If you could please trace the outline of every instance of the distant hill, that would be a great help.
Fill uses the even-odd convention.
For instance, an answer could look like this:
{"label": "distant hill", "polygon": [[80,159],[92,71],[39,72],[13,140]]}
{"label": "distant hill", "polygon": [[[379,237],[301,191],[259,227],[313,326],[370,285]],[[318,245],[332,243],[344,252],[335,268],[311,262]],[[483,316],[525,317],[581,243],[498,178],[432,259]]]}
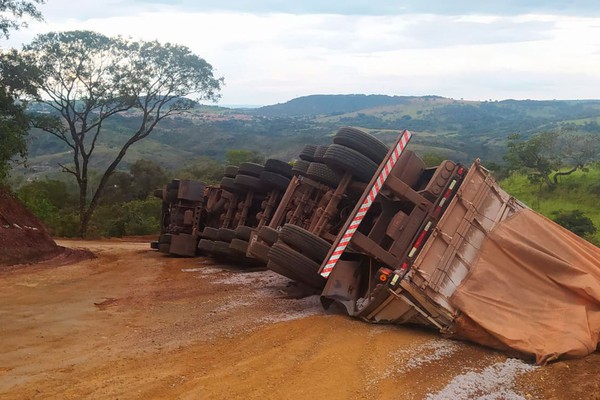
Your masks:
{"label": "distant hill", "polygon": [[[502,162],[508,136],[519,132],[525,137],[543,131],[561,129],[597,134],[600,142],[600,100],[544,101],[523,100],[487,101],[482,102],[458,100],[436,96],[357,95],[315,95],[302,97],[280,104],[253,109],[233,109],[202,105],[189,114],[164,120],[148,138],[132,146],[121,166],[123,168],[141,158],[152,159],[171,169],[179,169],[187,162],[199,157],[208,157],[223,161],[227,149],[242,149],[255,150],[269,157],[275,157],[287,161],[295,159],[305,144],[327,144],[340,126],[356,126],[373,134],[389,145],[404,128],[416,133],[410,147],[421,154],[434,153],[453,160],[468,163],[479,157],[485,162]],[[70,150],[55,138],[39,131],[31,131],[28,170],[20,169],[19,174],[38,176],[60,170],[57,163],[69,163]],[[135,125],[135,115],[117,116],[103,125],[102,142],[96,147],[97,156],[92,163],[94,168],[101,168],[109,162]]]}
{"label": "distant hill", "polygon": [[[251,112],[256,115],[284,117],[290,117],[344,114],[360,110],[386,106],[404,104],[416,98],[412,96],[364,95],[366,94],[352,94],[348,95],[313,95],[305,96],[293,99],[284,103],[260,107]],[[425,96],[425,98],[440,98],[437,96]]]}

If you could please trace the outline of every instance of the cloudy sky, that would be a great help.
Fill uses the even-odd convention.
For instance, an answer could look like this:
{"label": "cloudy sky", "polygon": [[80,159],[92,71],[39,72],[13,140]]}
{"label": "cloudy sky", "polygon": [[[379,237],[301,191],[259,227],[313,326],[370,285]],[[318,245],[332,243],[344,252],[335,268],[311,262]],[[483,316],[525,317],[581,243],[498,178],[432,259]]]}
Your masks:
{"label": "cloudy sky", "polygon": [[595,0],[588,1],[520,0],[494,1],[398,0],[319,0],[196,0],[88,0],[80,2],[69,0],[48,0],[40,9],[47,20],[42,23],[31,23],[29,28],[12,34],[10,40],[1,42],[2,47],[19,47],[39,33],[62,30],[87,29],[110,35],[123,35],[138,39],[167,41],[185,45],[212,64],[218,76],[226,78],[220,105],[260,105],[284,102],[295,97],[312,94],[345,94],[354,93],[404,95],[437,95],[475,100],[494,99],[573,99],[600,98],[600,3]]}

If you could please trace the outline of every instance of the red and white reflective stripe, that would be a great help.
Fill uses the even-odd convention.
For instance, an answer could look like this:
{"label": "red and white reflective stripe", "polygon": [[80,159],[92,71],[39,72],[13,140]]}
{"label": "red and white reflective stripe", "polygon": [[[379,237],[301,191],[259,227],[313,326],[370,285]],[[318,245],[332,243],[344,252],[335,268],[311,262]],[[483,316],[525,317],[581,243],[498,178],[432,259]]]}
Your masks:
{"label": "red and white reflective stripe", "polygon": [[453,180],[446,191],[443,197],[438,204],[434,213],[435,217],[440,212],[444,205],[451,195],[454,188],[456,186],[457,180]]}
{"label": "red and white reflective stripe", "polygon": [[409,251],[408,257],[411,258],[415,255],[416,252],[419,248],[420,247],[425,236],[428,232],[432,225],[432,223],[430,220],[426,225],[424,229],[419,236],[410,252]]}
{"label": "red and white reflective stripe", "polygon": [[398,160],[412,136],[410,131],[405,130],[402,135],[398,143],[393,150],[391,155],[359,209],[348,228],[321,272],[321,276],[327,278],[337,263],[342,254],[345,250],[359,226],[387,179],[392,169]]}

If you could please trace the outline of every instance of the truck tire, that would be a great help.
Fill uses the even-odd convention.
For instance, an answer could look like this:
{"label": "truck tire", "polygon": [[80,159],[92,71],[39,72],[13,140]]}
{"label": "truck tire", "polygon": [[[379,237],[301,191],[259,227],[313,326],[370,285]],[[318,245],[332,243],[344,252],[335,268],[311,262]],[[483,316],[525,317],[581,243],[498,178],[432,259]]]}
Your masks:
{"label": "truck tire", "polygon": [[199,243],[198,244],[198,250],[199,250],[204,253],[211,253],[213,250],[213,242],[212,240],[204,239],[200,239]]}
{"label": "truck tire", "polygon": [[358,180],[364,182],[369,182],[377,170],[378,165],[361,153],[348,147],[337,144],[331,144],[323,158],[326,165],[335,170],[341,170],[349,172]]}
{"label": "truck tire", "polygon": [[375,137],[361,130],[350,127],[341,127],[333,139],[333,143],[345,146],[355,150],[366,156],[378,165],[383,161],[389,149],[389,147]]}
{"label": "truck tire", "polygon": [[285,190],[290,183],[290,179],[285,176],[279,174],[274,172],[267,171],[263,171],[260,176],[260,179],[264,186],[272,188],[272,189]]}
{"label": "truck tire", "polygon": [[238,167],[236,166],[230,165],[225,167],[224,176],[224,177],[233,178],[238,174]]}
{"label": "truck tire", "polygon": [[290,224],[285,224],[282,228],[279,236],[280,240],[296,250],[320,264],[326,257],[329,251],[331,244],[314,234],[298,226]]}
{"label": "truck tire", "polygon": [[300,153],[299,156],[300,160],[301,160],[309,162],[313,162],[314,160],[314,154],[317,146],[313,145],[307,144]]}
{"label": "truck tire", "polygon": [[323,163],[323,157],[327,150],[329,146],[325,145],[318,145],[316,149],[313,157],[314,161],[312,162]]}
{"label": "truck tire", "polygon": [[269,246],[263,243],[259,242],[255,241],[257,242],[252,243],[249,248],[249,253],[257,259],[266,264],[268,263],[268,254],[270,250]]}
{"label": "truck tire", "polygon": [[336,173],[324,164],[314,162],[309,164],[306,174],[307,177],[327,185],[333,188],[337,187],[340,184],[341,176]]}
{"label": "truck tire", "polygon": [[223,177],[221,180],[220,184],[220,188],[229,192],[234,193],[238,193],[243,192],[243,189],[235,184],[235,182],[234,178],[227,177]]}
{"label": "truck tire", "polygon": [[218,240],[218,229],[209,227],[205,227],[202,232],[200,236],[205,239],[213,240]]}
{"label": "truck tire", "polygon": [[268,269],[278,274],[288,278],[292,280],[297,280],[295,277],[293,278],[289,276],[292,275],[292,272],[287,270],[274,262],[269,260],[266,265]]}
{"label": "truck tire", "polygon": [[249,242],[241,239],[234,238],[229,245],[229,248],[236,252],[241,254],[241,255],[245,256],[248,250]]}
{"label": "truck tire", "polygon": [[252,233],[254,229],[248,226],[245,226],[241,225],[243,226],[238,226],[235,230],[235,237],[242,240],[247,241],[249,241]]}
{"label": "truck tire", "polygon": [[305,176],[309,165],[310,165],[310,162],[302,160],[297,160],[292,168],[292,171],[294,175],[296,175]]}
{"label": "truck tire", "polygon": [[238,174],[234,180],[235,186],[244,188],[246,191],[264,192],[266,188],[262,183],[259,177]]}
{"label": "truck tire", "polygon": [[213,244],[212,248],[212,252],[213,254],[227,257],[233,257],[237,255],[233,250],[229,248],[230,244],[230,243],[225,242],[221,241],[214,241]]}
{"label": "truck tire", "polygon": [[231,242],[231,240],[235,238],[235,231],[231,229],[225,228],[219,228],[217,234],[217,239],[221,241],[227,242]]}
{"label": "truck tire", "polygon": [[264,170],[282,175],[290,179],[293,175],[291,171],[292,167],[289,163],[276,159],[268,159],[265,163]]}
{"label": "truck tire", "polygon": [[258,237],[270,246],[272,246],[278,239],[279,233],[276,229],[266,226],[264,226],[259,229],[258,233]]}
{"label": "truck tire", "polygon": [[282,266],[293,273],[284,275],[315,288],[322,289],[325,284],[325,279],[318,274],[319,264],[289,247],[281,242],[276,242],[271,248],[268,255],[270,261]]}
{"label": "truck tire", "polygon": [[255,163],[248,162],[244,162],[239,165],[238,170],[238,174],[256,177],[259,177],[264,168],[262,165]]}

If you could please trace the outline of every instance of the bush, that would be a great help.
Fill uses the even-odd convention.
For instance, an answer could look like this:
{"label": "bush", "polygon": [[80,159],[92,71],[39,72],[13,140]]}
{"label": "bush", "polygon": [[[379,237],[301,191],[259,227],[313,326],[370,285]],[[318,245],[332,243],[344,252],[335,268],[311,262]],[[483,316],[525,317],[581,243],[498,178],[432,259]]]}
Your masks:
{"label": "bush", "polygon": [[579,210],[566,211],[561,210],[553,212],[556,217],[552,219],[560,225],[581,237],[589,236],[595,234],[597,230],[591,219],[586,216]]}
{"label": "bush", "polygon": [[65,183],[57,180],[45,179],[46,180],[34,181],[26,184],[21,187],[17,194],[26,207],[36,215],[46,226],[53,236],[70,237],[78,235],[78,225],[79,217],[74,211],[76,200],[75,194],[70,191]]}
{"label": "bush", "polygon": [[106,236],[111,237],[116,237],[136,235],[146,235],[158,233],[160,229],[161,201],[153,197],[149,197],[144,200],[136,200],[120,204],[107,206],[101,206],[97,208],[90,223],[87,236],[94,237]]}
{"label": "bush", "polygon": [[589,193],[600,197],[600,182],[593,182],[588,188]]}

